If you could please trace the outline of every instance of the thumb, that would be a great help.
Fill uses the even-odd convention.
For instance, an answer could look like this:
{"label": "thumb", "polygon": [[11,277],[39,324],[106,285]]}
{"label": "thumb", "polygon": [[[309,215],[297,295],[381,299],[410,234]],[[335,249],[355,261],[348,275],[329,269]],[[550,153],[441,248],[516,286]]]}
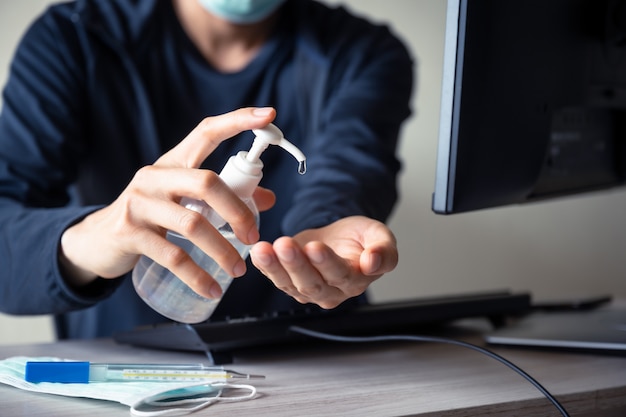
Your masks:
{"label": "thumb", "polygon": [[155,165],[173,167],[198,168],[202,163],[223,141],[232,137],[243,131],[265,127],[275,118],[276,112],[274,108],[268,107],[256,108],[251,107],[240,109],[220,115],[205,118],[176,146],[156,160]]}
{"label": "thumb", "polygon": [[380,247],[368,249],[363,251],[360,257],[360,267],[363,274],[368,275],[381,275],[391,271],[397,266],[398,260],[398,253],[396,247]]}
{"label": "thumb", "polygon": [[392,271],[397,266],[399,258],[396,239],[394,235],[388,227],[382,223],[378,222],[365,230],[363,237],[363,251],[360,257],[360,267],[362,272],[367,275],[380,275]]}

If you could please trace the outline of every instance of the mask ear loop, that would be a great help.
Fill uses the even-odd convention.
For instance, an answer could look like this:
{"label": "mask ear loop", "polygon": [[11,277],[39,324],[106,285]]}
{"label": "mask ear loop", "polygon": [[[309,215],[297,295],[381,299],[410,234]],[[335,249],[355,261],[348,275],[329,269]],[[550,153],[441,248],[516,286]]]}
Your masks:
{"label": "mask ear loop", "polygon": [[[220,389],[216,395],[175,400],[169,400],[163,397],[156,400],[141,401],[131,406],[130,411],[131,415],[143,417],[165,417],[180,416],[190,414],[206,407],[218,401],[229,402],[237,402],[252,399],[256,396],[256,389],[253,385],[241,384],[215,383],[210,386]],[[224,388],[239,389],[245,389],[250,391],[248,394],[231,397],[226,397],[222,396]],[[167,408],[162,410],[144,411],[136,409],[140,405],[147,405],[156,407]],[[194,385],[196,386],[208,385],[206,384]],[[177,408],[176,406],[186,406]],[[188,406],[197,404],[191,407]]]}

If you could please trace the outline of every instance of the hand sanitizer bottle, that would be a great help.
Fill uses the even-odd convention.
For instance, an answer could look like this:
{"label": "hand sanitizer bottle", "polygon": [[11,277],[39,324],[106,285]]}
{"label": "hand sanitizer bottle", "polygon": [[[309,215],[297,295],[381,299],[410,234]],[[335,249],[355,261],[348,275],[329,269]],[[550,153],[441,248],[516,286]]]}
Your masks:
{"label": "hand sanitizer bottle", "polygon": [[[204,321],[210,317],[220,300],[216,299],[208,299],[197,294],[171,272],[146,256],[141,256],[133,271],[132,278],[136,291],[145,302],[159,313],[175,321],[186,323],[196,323]],[[306,170],[306,158],[300,150],[284,138],[283,133],[272,123],[264,128],[252,130],[256,137],[249,152],[242,151],[231,157],[220,173],[220,178],[245,202],[255,215],[258,226],[259,220],[258,211],[252,197],[253,192],[261,180],[263,164],[259,157],[269,145],[278,145],[293,155],[299,162],[298,172],[303,175]],[[197,264],[209,273],[219,283],[224,293],[233,279],[215,261],[184,237],[172,231],[167,231],[167,239],[183,248]],[[187,208],[203,214],[211,223],[238,251],[244,260],[248,255],[251,247],[240,242],[236,237],[230,225],[223,220],[220,215],[203,201],[183,198],[180,203]]]}

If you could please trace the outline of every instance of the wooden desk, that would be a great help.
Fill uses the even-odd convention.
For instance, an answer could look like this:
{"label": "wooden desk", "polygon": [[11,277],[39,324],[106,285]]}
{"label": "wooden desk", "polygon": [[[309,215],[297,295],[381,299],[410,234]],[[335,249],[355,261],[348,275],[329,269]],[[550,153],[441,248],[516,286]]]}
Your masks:
{"label": "wooden desk", "polygon": [[[232,368],[239,371],[267,375],[267,380],[255,382],[259,395],[255,400],[237,403],[217,403],[194,415],[201,416],[326,416],[558,416],[557,410],[535,388],[505,366],[474,351],[454,346],[405,342],[371,344],[326,344],[304,348],[256,352],[237,356]],[[559,399],[573,417],[626,416],[626,358],[594,355],[501,349],[497,351],[532,375]],[[168,352],[135,348],[116,344],[111,339],[0,347],[0,359],[16,355],[35,356],[55,356],[69,359],[99,362],[198,362],[205,360],[202,354]],[[129,408],[121,404],[85,399],[75,399],[22,391],[8,386],[0,385],[0,415],[14,417],[129,416]]]}

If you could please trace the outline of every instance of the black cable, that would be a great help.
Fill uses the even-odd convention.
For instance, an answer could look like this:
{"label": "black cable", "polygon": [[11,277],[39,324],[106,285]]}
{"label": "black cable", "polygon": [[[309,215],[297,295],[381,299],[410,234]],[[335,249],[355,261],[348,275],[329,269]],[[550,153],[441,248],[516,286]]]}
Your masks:
{"label": "black cable", "polygon": [[391,341],[411,341],[437,343],[453,345],[468,348],[486,355],[491,358],[496,360],[505,365],[523,377],[542,393],[557,409],[563,417],[570,417],[568,413],[556,398],[535,379],[516,365],[503,357],[485,348],[469,343],[458,340],[438,337],[411,335],[394,335],[372,336],[343,336],[333,335],[308,329],[298,326],[290,326],[289,331],[320,339],[341,342],[359,343],[366,342]]}

